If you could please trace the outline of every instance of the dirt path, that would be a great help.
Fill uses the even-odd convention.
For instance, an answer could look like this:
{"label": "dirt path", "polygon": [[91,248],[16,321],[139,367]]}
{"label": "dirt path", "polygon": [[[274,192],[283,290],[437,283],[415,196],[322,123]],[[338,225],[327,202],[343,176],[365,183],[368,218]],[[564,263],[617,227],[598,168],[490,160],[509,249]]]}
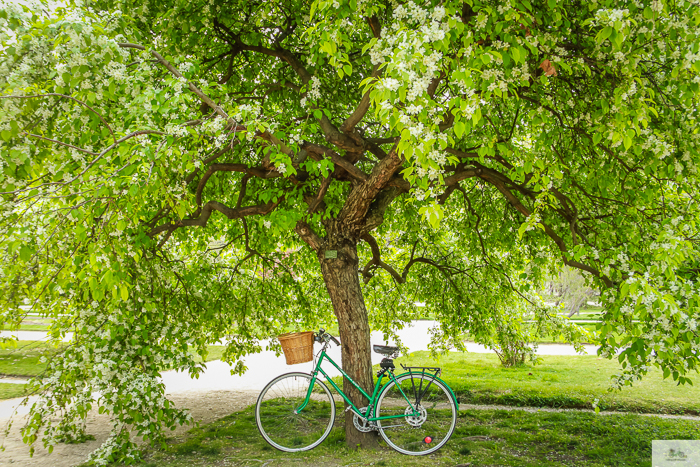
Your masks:
{"label": "dirt path", "polygon": [[[564,412],[595,413],[595,411],[590,409],[553,408],[547,407],[522,407],[514,406],[492,405],[459,404],[459,410],[503,410],[510,411],[519,410],[532,413],[543,412],[551,413]],[[662,414],[625,412],[605,411],[600,411],[598,415],[623,415],[632,414],[642,416],[655,417],[667,419],[678,419],[700,421],[700,416],[686,415]]]}
{"label": "dirt path", "polygon": [[[0,436],[0,444],[4,445],[5,450],[0,456],[0,466],[10,466],[14,467],[37,466],[70,467],[83,463],[91,452],[98,448],[107,437],[111,429],[111,425],[107,416],[98,414],[94,409],[88,417],[87,426],[89,433],[95,436],[95,440],[80,444],[60,444],[56,445],[52,454],[43,448],[39,440],[36,444],[36,450],[33,457],[29,456],[28,446],[23,443],[19,431],[26,417],[17,417],[14,421],[9,437]],[[259,391],[221,391],[201,392],[174,393],[168,396],[178,405],[189,408],[195,420],[201,423],[208,423],[254,403],[258,395]],[[184,426],[172,432],[171,436],[176,436],[187,431],[192,427]],[[0,419],[0,428],[5,429],[8,419]]]}

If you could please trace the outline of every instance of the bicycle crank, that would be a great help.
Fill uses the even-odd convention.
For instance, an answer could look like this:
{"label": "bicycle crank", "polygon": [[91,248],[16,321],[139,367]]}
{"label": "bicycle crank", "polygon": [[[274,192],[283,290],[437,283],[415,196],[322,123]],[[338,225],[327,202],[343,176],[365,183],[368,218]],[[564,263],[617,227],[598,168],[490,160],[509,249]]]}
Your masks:
{"label": "bicycle crank", "polygon": [[[370,432],[378,429],[375,422],[371,422],[365,419],[360,418],[357,414],[353,413],[353,423],[356,429],[361,432]],[[364,415],[367,413],[367,407],[364,407],[358,410]]]}

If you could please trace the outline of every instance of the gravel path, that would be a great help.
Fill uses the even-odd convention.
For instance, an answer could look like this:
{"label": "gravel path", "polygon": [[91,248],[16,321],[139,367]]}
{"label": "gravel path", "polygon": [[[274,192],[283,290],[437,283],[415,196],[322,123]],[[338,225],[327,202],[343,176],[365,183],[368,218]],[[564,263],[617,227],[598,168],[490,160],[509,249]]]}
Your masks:
{"label": "gravel path", "polygon": [[[514,406],[492,405],[464,404],[459,404],[460,410],[499,410],[514,411],[519,410],[532,413],[543,412],[552,413],[565,412],[596,413],[591,409],[552,408],[548,407],[520,407]],[[687,415],[659,414],[633,413],[636,415],[669,419],[676,419],[700,421],[700,416]],[[630,412],[600,411],[598,415],[624,415],[631,414]]]}

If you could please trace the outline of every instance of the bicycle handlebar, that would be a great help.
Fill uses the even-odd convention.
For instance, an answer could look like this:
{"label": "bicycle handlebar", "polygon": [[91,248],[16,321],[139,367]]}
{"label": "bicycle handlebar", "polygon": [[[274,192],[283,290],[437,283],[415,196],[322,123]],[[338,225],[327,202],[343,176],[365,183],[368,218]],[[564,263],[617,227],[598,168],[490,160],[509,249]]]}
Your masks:
{"label": "bicycle handlebar", "polygon": [[327,339],[323,339],[326,337],[334,342],[336,345],[340,346],[341,344],[339,340],[335,337],[328,333],[322,328],[321,328],[318,333],[316,337],[317,342],[322,342],[327,341]]}

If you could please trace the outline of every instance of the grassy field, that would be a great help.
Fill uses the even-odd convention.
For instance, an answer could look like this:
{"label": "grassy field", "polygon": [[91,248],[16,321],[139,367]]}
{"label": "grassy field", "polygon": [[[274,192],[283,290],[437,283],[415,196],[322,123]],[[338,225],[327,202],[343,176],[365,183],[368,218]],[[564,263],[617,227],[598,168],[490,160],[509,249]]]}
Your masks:
{"label": "grassy field", "polygon": [[141,467],[186,467],[224,465],[257,466],[336,466],[367,465],[400,467],[424,465],[428,466],[477,466],[550,467],[568,465],[583,467],[635,467],[651,465],[651,441],[655,439],[700,439],[700,423],[682,420],[671,420],[633,415],[599,415],[584,413],[530,413],[522,411],[466,410],[460,412],[455,432],[450,441],[437,453],[424,457],[404,456],[389,449],[381,443],[379,450],[351,450],[345,446],[342,420],[336,419],[336,426],[326,440],[315,450],[293,454],[280,452],[268,446],[258,433],[254,420],[253,407],[192,430],[187,436],[171,440],[165,449],[147,449]]}
{"label": "grassy field", "polygon": [[45,364],[40,362],[41,356],[50,356],[50,354],[58,350],[46,342],[36,341],[18,341],[16,347],[11,347],[0,349],[0,375],[7,376],[15,376],[26,377],[35,376],[41,373],[45,369]]}
{"label": "grassy field", "polygon": [[16,398],[24,396],[24,392],[25,388],[24,385],[7,383],[0,383],[0,400]]}
{"label": "grassy field", "polygon": [[6,324],[0,326],[0,330],[19,331],[48,331],[53,320],[53,318],[44,317],[38,316],[27,316],[22,322],[19,327],[14,326],[10,326]]}
{"label": "grassy field", "polygon": [[610,410],[655,413],[677,413],[700,414],[700,386],[678,386],[671,380],[663,380],[660,370],[653,370],[641,381],[620,391],[608,392],[611,376],[620,371],[616,362],[594,356],[542,356],[542,364],[508,368],[502,367],[495,355],[451,352],[436,361],[429,358],[428,352],[414,352],[412,356],[399,358],[395,362],[398,369],[400,364],[408,366],[440,366],[443,370],[443,378],[453,389],[464,403],[544,407],[590,408],[594,399],[599,399],[600,410]]}

